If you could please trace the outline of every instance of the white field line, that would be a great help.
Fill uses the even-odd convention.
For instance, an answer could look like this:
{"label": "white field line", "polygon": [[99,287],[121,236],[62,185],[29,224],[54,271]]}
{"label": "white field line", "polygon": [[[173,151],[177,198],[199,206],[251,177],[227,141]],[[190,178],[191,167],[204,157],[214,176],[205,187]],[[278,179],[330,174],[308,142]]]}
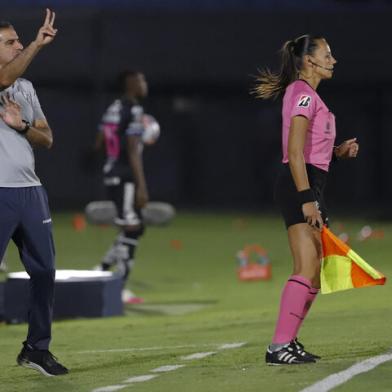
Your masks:
{"label": "white field line", "polygon": [[218,346],[217,349],[220,350],[228,349],[237,348],[244,346],[246,342],[240,343],[225,343],[227,344],[215,343],[194,345],[188,345],[166,346],[156,346],[150,347],[132,348],[114,349],[92,350],[79,351],[77,354],[88,354],[105,353],[128,352],[150,351],[169,350],[188,348],[207,347],[213,347]]}
{"label": "white field line", "polygon": [[216,354],[216,352],[198,352],[200,353],[195,353],[190,355],[184,356],[181,357],[182,360],[187,360],[202,359],[209,356]]}
{"label": "white field line", "polygon": [[128,383],[126,384],[133,383],[138,383],[148,381],[159,376],[155,375],[143,375],[141,376],[136,376],[126,379],[128,380],[123,381],[123,383]]}
{"label": "white field line", "polygon": [[111,386],[101,387],[93,390],[92,392],[114,392],[125,388],[129,386],[127,385],[113,385]]}
{"label": "white field line", "polygon": [[232,343],[224,344],[218,347],[218,350],[222,350],[231,349],[239,348],[247,344],[245,343],[247,342],[240,342],[238,343]]}
{"label": "white field line", "polygon": [[343,371],[333,374],[318,382],[300,391],[301,392],[327,392],[340,385],[348,381],[355,376],[359,374],[367,372],[375,368],[382,363],[387,362],[392,360],[392,353],[387,353],[389,354],[385,354],[373,357],[358,363]]}
{"label": "white field line", "polygon": [[[245,341],[240,343],[212,344],[193,345],[177,346],[148,347],[144,348],[124,349],[105,350],[85,351],[78,352],[82,354],[88,353],[107,352],[141,351],[160,350],[179,348],[191,348],[203,346],[218,346],[218,350],[223,350],[239,348],[245,345]],[[148,381],[159,376],[150,374],[149,375],[135,376],[123,381],[123,385],[116,385],[101,387],[93,390],[92,392],[114,392],[125,388],[129,386],[129,384]],[[188,360],[201,359],[218,353],[212,350],[211,352],[200,352],[181,357],[182,360]],[[182,364],[180,365],[166,365],[150,370],[153,373],[160,373],[173,371],[186,366]]]}
{"label": "white field line", "polygon": [[185,367],[185,365],[165,365],[151,370],[151,372],[158,373],[164,372],[168,372],[176,370],[180,368]]}

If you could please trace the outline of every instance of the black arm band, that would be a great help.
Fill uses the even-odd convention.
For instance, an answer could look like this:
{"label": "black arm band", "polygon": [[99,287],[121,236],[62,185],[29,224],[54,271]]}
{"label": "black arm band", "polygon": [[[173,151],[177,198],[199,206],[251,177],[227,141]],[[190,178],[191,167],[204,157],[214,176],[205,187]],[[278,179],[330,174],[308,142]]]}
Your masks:
{"label": "black arm band", "polygon": [[315,202],[316,200],[313,190],[310,188],[305,190],[297,192],[298,198],[299,201],[301,205],[305,203],[311,202]]}

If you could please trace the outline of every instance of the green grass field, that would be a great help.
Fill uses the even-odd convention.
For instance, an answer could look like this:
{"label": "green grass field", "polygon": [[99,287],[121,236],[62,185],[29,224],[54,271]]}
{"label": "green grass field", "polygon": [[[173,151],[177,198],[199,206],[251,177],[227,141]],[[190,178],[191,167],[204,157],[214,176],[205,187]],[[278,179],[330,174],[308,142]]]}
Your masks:
{"label": "green grass field", "polygon": [[[166,365],[187,365],[174,371],[160,374],[153,380],[127,385],[123,390],[158,392],[197,392],[298,391],[331,374],[347,368],[356,362],[389,351],[392,345],[391,285],[352,290],[319,297],[303,327],[300,337],[310,351],[320,354],[323,358],[318,364],[287,367],[267,367],[264,362],[264,353],[273,332],[281,288],[291,271],[291,264],[284,226],[278,217],[260,215],[179,213],[175,221],[167,228],[150,228],[141,243],[134,272],[130,283],[133,291],[147,300],[143,305],[128,306],[123,317],[69,320],[54,323],[51,349],[70,370],[68,377],[47,378],[34,371],[16,366],[15,359],[26,333],[26,325],[0,325],[0,388],[1,392],[24,391],[34,392],[53,391],[88,392],[100,387],[122,384],[127,378],[150,374],[152,369]],[[96,265],[116,233],[110,228],[88,227],[83,232],[73,231],[70,214],[56,214],[54,219],[58,269],[88,269]],[[388,277],[392,276],[392,224],[359,221],[344,221],[346,231],[352,235],[351,245],[362,257]],[[273,277],[269,282],[238,283],[236,276],[236,252],[248,243],[257,243],[266,248],[272,261]],[[356,377],[339,387],[335,391],[391,391],[390,378],[392,362],[388,362],[371,371]],[[385,231],[385,238],[358,242],[354,236],[365,223]],[[11,245],[6,256],[10,270],[21,270],[15,247]],[[206,358],[184,361],[182,356],[211,350],[217,353]],[[219,351],[220,344],[246,342],[243,347]]]}

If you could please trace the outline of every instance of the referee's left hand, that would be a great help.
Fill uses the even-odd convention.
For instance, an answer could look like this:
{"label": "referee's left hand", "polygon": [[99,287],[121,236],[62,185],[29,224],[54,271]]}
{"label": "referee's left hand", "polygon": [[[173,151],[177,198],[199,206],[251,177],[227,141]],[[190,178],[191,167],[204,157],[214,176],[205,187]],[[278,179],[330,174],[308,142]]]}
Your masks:
{"label": "referee's left hand", "polygon": [[357,138],[352,138],[354,139],[349,139],[345,141],[334,149],[334,152],[336,156],[336,158],[340,159],[344,159],[355,158],[357,155],[359,151],[359,145],[357,142]]}

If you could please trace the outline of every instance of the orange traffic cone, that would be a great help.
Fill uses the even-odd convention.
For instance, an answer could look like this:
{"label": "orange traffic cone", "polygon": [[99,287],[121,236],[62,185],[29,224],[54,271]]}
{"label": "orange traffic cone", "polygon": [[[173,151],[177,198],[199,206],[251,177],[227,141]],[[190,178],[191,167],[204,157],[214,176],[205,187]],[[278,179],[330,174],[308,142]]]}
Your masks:
{"label": "orange traffic cone", "polygon": [[86,226],[86,222],[85,218],[83,214],[75,214],[73,217],[72,224],[75,231],[81,231],[85,230]]}

